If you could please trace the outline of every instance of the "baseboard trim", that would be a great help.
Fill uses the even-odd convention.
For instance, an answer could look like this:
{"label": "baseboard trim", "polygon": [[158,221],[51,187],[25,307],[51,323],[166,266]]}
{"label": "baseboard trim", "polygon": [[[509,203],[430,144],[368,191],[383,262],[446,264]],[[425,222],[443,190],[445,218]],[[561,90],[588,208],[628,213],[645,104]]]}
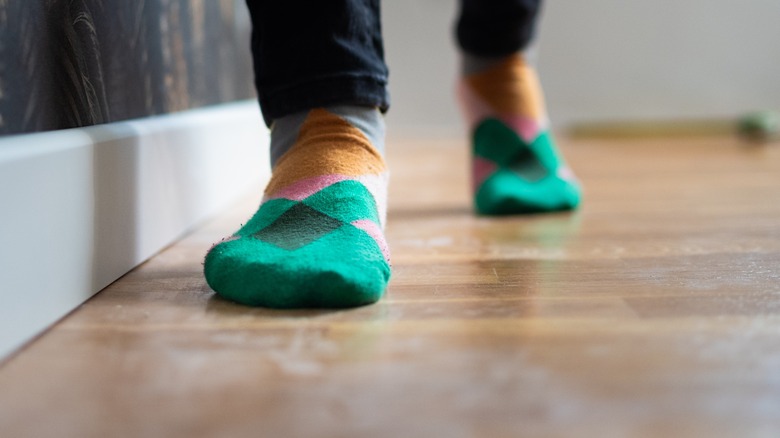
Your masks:
{"label": "baseboard trim", "polygon": [[0,138],[0,299],[0,359],[9,354],[103,288],[181,236],[197,224],[220,211],[251,189],[260,187],[269,174],[267,157],[268,137],[255,101],[222,105],[173,114],[91,127]]}

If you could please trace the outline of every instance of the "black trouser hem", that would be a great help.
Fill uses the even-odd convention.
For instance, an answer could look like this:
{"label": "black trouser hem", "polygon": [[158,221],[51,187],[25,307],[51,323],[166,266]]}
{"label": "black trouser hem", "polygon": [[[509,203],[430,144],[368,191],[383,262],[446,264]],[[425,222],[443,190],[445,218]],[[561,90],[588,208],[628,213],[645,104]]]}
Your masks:
{"label": "black trouser hem", "polygon": [[302,84],[294,84],[284,88],[260,94],[258,98],[265,122],[269,127],[274,119],[298,112],[316,108],[338,105],[351,105],[377,107],[384,113],[388,110],[390,103],[386,79],[368,76],[350,75],[341,75],[334,77],[315,79]]}

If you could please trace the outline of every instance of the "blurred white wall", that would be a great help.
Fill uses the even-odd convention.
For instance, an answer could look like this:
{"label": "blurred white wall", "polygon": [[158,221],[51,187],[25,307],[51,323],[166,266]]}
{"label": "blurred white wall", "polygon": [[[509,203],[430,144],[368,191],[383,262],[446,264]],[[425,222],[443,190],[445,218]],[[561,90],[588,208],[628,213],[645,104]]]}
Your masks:
{"label": "blurred white wall", "polygon": [[390,70],[390,87],[392,107],[388,115],[388,135],[445,135],[454,129],[460,129],[460,116],[453,97],[454,87],[457,71],[457,57],[453,29],[457,0],[383,0],[382,5],[386,57]]}
{"label": "blurred white wall", "polygon": [[[559,127],[571,122],[614,120],[665,119],[679,117],[727,117],[758,109],[780,109],[780,0],[657,0],[653,1],[599,0],[577,1],[547,0],[542,18],[538,43],[538,62],[553,122]],[[391,132],[414,135],[442,133],[462,128],[452,92],[457,72],[457,59],[452,28],[458,0],[388,0],[383,2],[383,21],[388,62],[390,66],[393,108],[388,118]]]}

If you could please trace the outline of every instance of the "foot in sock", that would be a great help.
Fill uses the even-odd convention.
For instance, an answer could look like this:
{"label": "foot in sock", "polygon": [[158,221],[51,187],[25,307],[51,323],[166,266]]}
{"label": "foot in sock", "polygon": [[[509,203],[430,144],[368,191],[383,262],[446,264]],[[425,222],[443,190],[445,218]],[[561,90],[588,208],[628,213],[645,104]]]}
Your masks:
{"label": "foot in sock", "polygon": [[[389,254],[383,233],[383,226],[386,207],[387,171],[381,154],[374,145],[383,140],[383,120],[376,109],[339,107],[331,110],[319,109],[278,121],[272,129],[272,147],[275,157],[272,178],[266,189],[263,202],[255,215],[231,237],[214,246],[206,256],[204,269],[207,282],[219,295],[242,304],[276,308],[340,308],[375,303],[383,294],[390,276]],[[285,139],[291,139],[291,145],[285,145]],[[290,135],[298,127],[298,135]],[[273,142],[275,134],[281,141]]]}
{"label": "foot in sock", "polygon": [[472,179],[475,209],[481,214],[494,215],[555,211],[575,208],[580,202],[580,186],[558,151],[549,130],[540,84],[533,68],[527,65],[521,55],[515,54],[508,57],[494,60],[465,56],[464,61],[464,75],[459,87],[462,106],[472,134]]}

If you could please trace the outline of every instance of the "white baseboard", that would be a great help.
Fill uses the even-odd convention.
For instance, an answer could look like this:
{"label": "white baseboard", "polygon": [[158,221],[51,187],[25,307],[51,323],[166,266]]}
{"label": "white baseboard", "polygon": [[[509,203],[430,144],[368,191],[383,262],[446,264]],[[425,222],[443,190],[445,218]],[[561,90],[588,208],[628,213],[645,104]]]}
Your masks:
{"label": "white baseboard", "polygon": [[0,359],[17,348],[109,284],[175,240],[198,223],[215,214],[252,188],[258,189],[269,174],[268,135],[255,101],[228,104],[168,115],[91,127],[0,138],[0,316]]}

